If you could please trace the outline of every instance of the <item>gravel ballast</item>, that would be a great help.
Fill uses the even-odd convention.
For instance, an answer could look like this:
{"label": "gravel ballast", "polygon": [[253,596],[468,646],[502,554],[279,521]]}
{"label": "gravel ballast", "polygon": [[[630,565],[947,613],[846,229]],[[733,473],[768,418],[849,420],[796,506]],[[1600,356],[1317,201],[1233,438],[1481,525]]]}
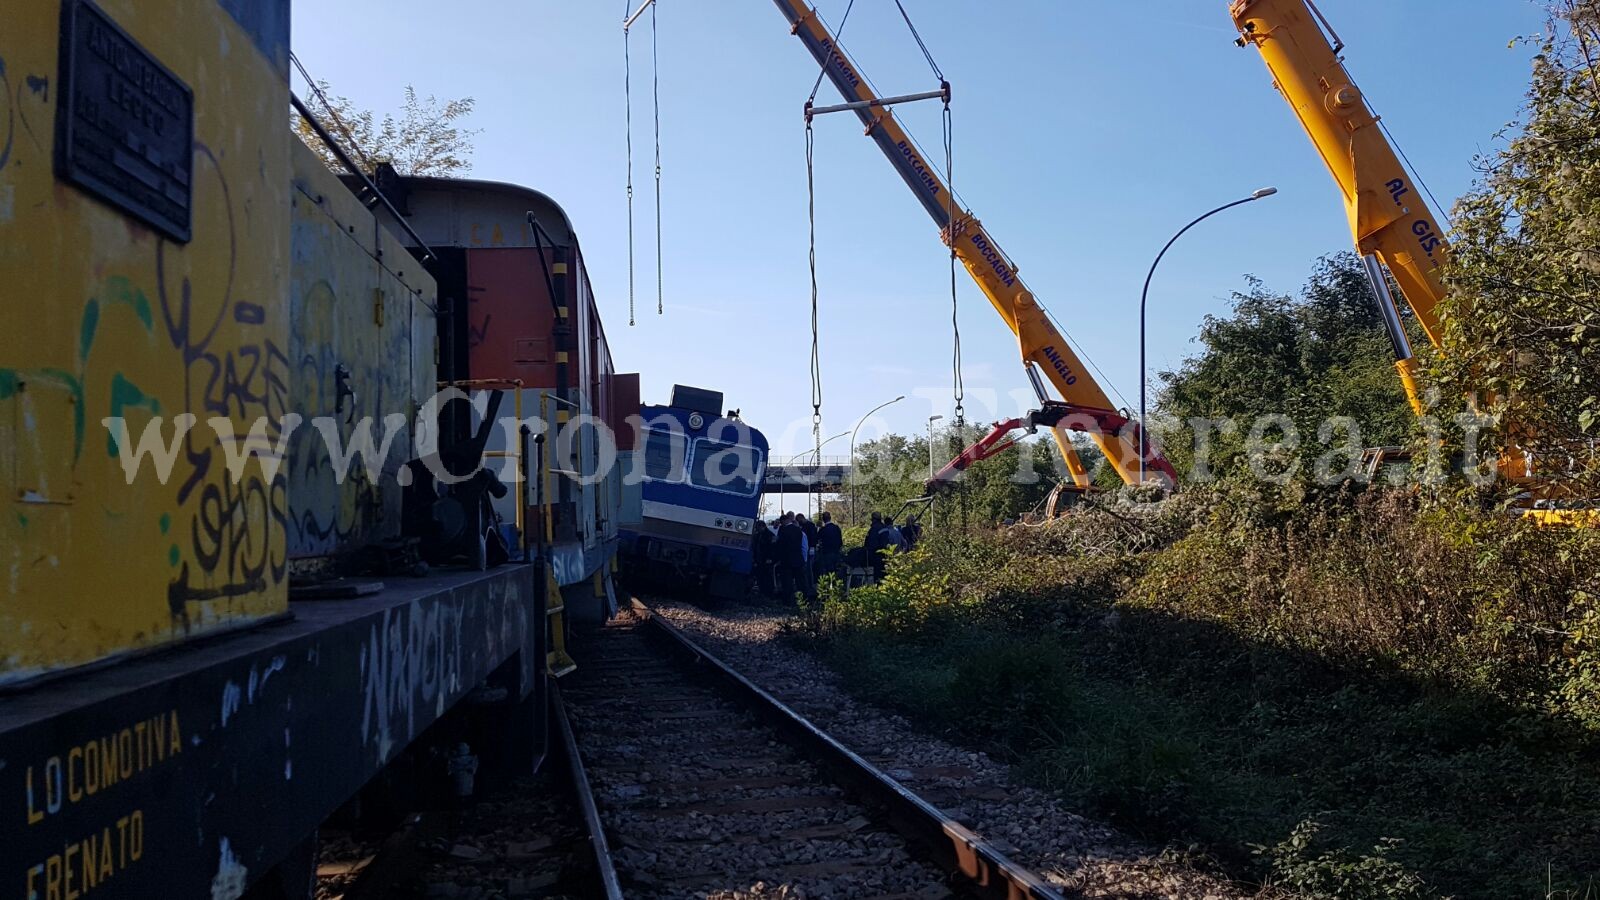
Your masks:
{"label": "gravel ballast", "polygon": [[1172,898],[1176,900],[1212,900],[1267,896],[1244,890],[1178,861],[1107,826],[1074,814],[1048,793],[1013,782],[1005,764],[918,731],[903,717],[855,700],[843,688],[837,675],[820,661],[781,638],[793,615],[747,607],[731,607],[713,613],[685,604],[652,600],[652,607],[745,675],[957,820],[970,827],[1021,864],[1070,893],[1097,898]]}

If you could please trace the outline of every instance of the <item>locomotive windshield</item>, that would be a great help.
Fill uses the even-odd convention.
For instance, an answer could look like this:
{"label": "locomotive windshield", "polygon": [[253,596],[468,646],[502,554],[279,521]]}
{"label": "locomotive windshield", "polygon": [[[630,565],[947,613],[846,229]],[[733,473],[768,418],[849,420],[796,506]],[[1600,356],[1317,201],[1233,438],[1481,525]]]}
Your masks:
{"label": "locomotive windshield", "polygon": [[645,432],[644,451],[645,473],[647,478],[660,481],[679,482],[684,481],[684,471],[687,458],[687,443],[684,435],[669,430],[650,429]]}
{"label": "locomotive windshield", "polygon": [[693,485],[745,496],[755,495],[759,483],[761,464],[761,452],[750,446],[700,438],[695,444],[695,460],[690,472]]}

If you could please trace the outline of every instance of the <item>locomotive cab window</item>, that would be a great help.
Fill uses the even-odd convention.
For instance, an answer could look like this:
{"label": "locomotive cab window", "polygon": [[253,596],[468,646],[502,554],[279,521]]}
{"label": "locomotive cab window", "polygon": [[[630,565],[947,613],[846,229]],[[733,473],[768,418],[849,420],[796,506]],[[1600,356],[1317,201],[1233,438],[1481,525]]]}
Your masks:
{"label": "locomotive cab window", "polygon": [[680,482],[684,480],[688,448],[685,436],[677,432],[649,428],[645,433],[644,448],[645,476],[653,480],[669,482]]}
{"label": "locomotive cab window", "polygon": [[695,441],[695,457],[689,473],[694,486],[745,496],[753,496],[759,487],[761,475],[761,452],[752,446],[723,442],[704,438]]}

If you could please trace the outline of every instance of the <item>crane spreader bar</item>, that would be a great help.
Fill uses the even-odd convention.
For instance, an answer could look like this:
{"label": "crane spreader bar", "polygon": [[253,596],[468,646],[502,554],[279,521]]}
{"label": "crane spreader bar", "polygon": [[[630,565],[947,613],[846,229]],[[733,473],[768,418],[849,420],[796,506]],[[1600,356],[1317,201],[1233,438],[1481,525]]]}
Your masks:
{"label": "crane spreader bar", "polygon": [[807,105],[807,116],[846,111],[856,111],[862,109],[884,107],[905,103],[933,99],[943,99],[948,101],[950,94],[948,83],[939,90],[891,97],[849,102],[835,105],[818,107]]}
{"label": "crane spreader bar", "polygon": [[624,31],[628,31],[632,26],[656,0],[643,0],[639,7],[624,21],[623,25]]}

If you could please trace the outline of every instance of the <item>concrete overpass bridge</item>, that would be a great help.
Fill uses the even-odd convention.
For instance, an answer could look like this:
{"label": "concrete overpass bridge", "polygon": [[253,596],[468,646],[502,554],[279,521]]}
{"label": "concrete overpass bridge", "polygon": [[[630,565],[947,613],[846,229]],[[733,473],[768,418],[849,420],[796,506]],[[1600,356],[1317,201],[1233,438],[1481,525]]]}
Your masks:
{"label": "concrete overpass bridge", "polygon": [[809,493],[839,493],[849,481],[851,468],[847,457],[830,458],[825,457],[820,464],[811,462],[794,462],[787,464],[769,464],[764,477],[762,489],[764,494]]}

